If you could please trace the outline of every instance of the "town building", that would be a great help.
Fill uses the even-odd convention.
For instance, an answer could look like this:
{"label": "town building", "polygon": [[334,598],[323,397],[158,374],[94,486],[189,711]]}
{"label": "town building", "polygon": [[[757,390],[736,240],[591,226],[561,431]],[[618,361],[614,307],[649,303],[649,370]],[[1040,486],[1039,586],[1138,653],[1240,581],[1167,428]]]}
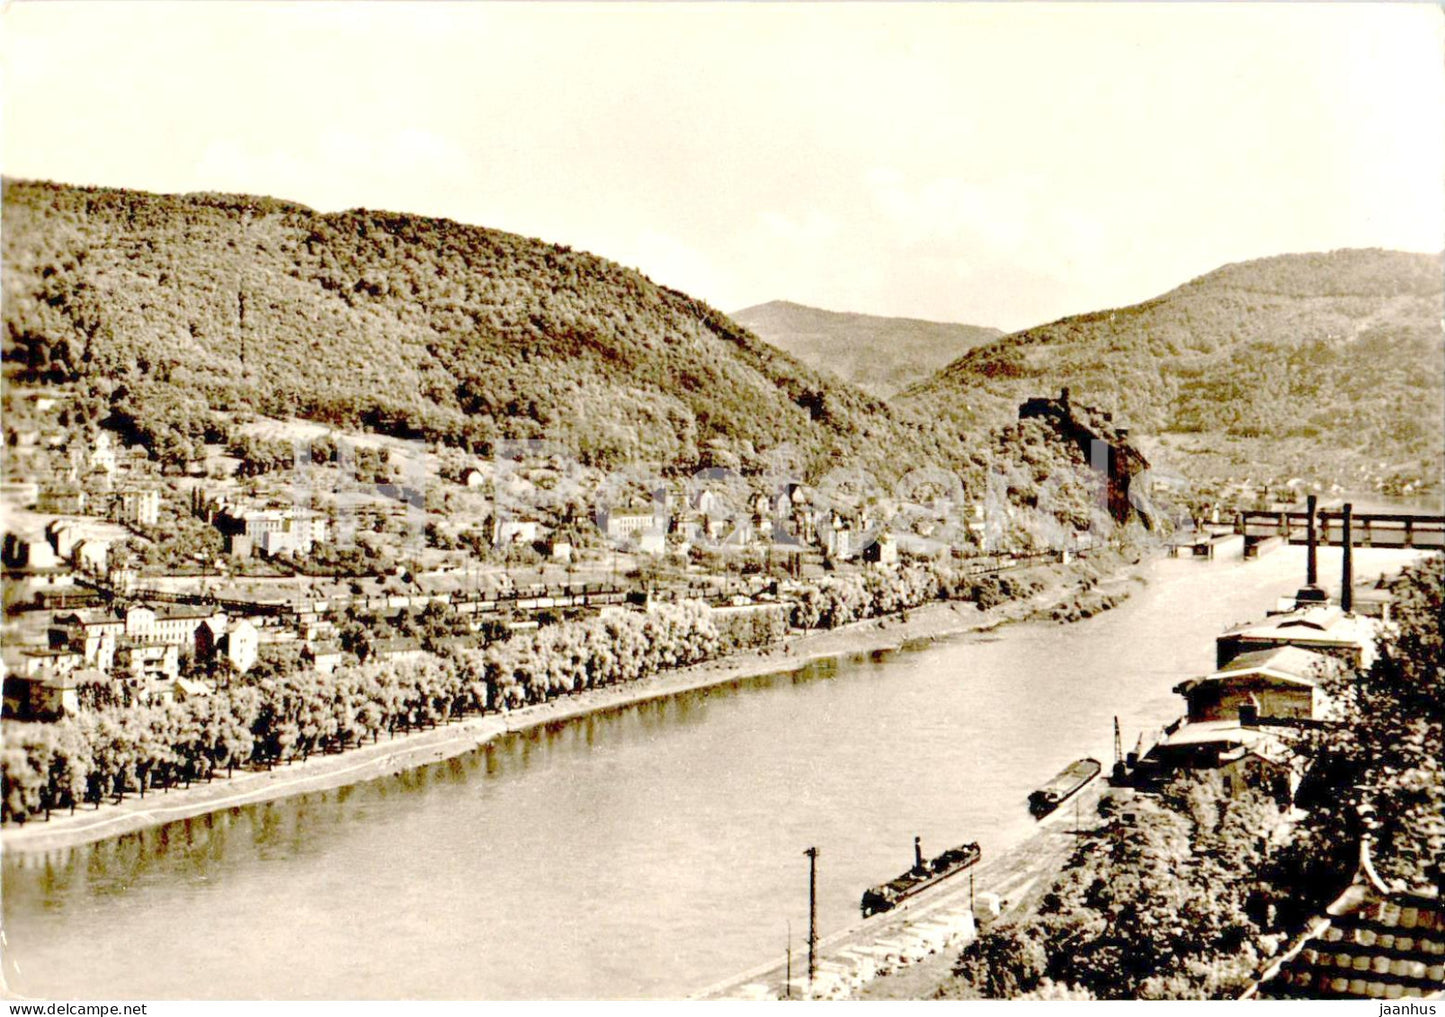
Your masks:
{"label": "town building", "polygon": [[335,638],[337,634],[337,624],[329,618],[312,612],[298,613],[295,617],[294,628],[299,639],[307,642],[328,641]]}
{"label": "town building", "polygon": [[610,510],[605,514],[604,531],[608,537],[615,540],[625,540],[650,531],[663,532],[663,521],[651,507],[646,509],[620,509]]}
{"label": "town building", "polygon": [[149,701],[155,695],[157,688],[163,686],[168,689],[179,675],[179,647],[172,643],[142,644],[123,640],[116,650],[116,663],[114,674],[125,683],[130,695],[128,700]]}
{"label": "town building", "polygon": [[122,595],[129,595],[139,586],[139,571],[132,567],[119,567],[113,562],[106,575],[107,582],[114,593]]}
{"label": "town building", "polygon": [[673,531],[684,544],[693,544],[699,542],[706,532],[707,517],[697,513],[688,513],[679,516],[673,520]]}
{"label": "town building", "polygon": [[897,564],[899,560],[899,550],[897,542],[891,534],[885,532],[864,548],[862,556],[865,562],[886,567]]}
{"label": "town building", "polygon": [[259,637],[257,628],[248,620],[242,619],[233,625],[225,635],[224,642],[224,650],[227,658],[238,673],[244,674],[257,663],[259,647]]}
{"label": "town building", "polygon": [[58,558],[68,560],[72,558],[75,543],[82,537],[82,531],[75,523],[63,520],[54,520],[46,526],[46,535]]}
{"label": "town building", "polygon": [[[315,544],[327,542],[328,526],[326,519],[304,513],[284,512],[279,514],[279,525],[272,526],[269,519],[257,538],[253,537],[253,543],[264,555],[295,554],[306,556],[312,554]],[[251,521],[248,517],[247,523],[249,535]]]}
{"label": "town building", "polygon": [[727,508],[718,493],[707,488],[703,488],[692,492],[687,501],[689,508],[700,515],[709,516],[717,514],[726,514]]}
{"label": "town building", "polygon": [[371,654],[376,660],[398,663],[425,659],[426,655],[418,640],[398,637],[373,641]]}
{"label": "town building", "polygon": [[709,517],[706,524],[706,531],[710,544],[723,550],[739,551],[747,549],[753,543],[755,531],[750,518],[723,519]]}
{"label": "town building", "polygon": [[1261,723],[1323,720],[1330,705],[1321,687],[1322,678],[1339,667],[1339,661],[1333,656],[1289,645],[1245,652],[1212,674],[1180,683],[1173,691],[1186,697],[1188,723],[1230,720]]}
{"label": "town building", "polygon": [[853,556],[857,549],[857,534],[845,519],[834,514],[827,524],[821,527],[820,534],[822,549],[829,557],[842,560]]}
{"label": "town building", "polygon": [[302,661],[313,670],[322,674],[332,674],[343,663],[343,654],[339,646],[334,643],[321,642],[323,643],[309,643],[302,649]]}
{"label": "town building", "polygon": [[225,622],[225,614],[213,608],[172,607],[162,612],[144,605],[135,605],[127,609],[125,616],[125,636],[136,643],[165,643],[192,648],[196,646],[197,629],[208,620],[216,620],[223,629]]}
{"label": "town building", "polygon": [[297,526],[298,519],[291,510],[265,509],[247,509],[232,507],[221,513],[216,522],[217,527],[228,533],[237,533],[247,537],[257,546],[261,546],[265,538],[274,534],[296,532],[298,539],[304,539],[303,528]]}
{"label": "town building", "polygon": [[3,563],[11,568],[40,569],[56,568],[61,565],[61,560],[55,553],[54,548],[49,539],[43,534],[24,535],[10,532],[4,536],[3,551]]}
{"label": "town building", "polygon": [[30,678],[48,675],[60,675],[81,669],[86,663],[83,654],[67,647],[55,648],[34,647],[20,651],[20,665],[15,669],[15,673]]}
{"label": "town building", "polygon": [[111,678],[106,674],[96,669],[78,669],[62,673],[46,671],[31,675],[7,673],[4,679],[4,716],[20,720],[51,720],[78,714],[83,709],[82,690],[87,685],[110,683]]}
{"label": "town building", "polygon": [[160,496],[159,490],[154,489],[129,488],[118,493],[112,501],[112,517],[119,523],[151,527],[158,524]]}
{"label": "town building", "polygon": [[104,576],[108,567],[109,542],[98,538],[87,537],[81,539],[74,545],[71,558],[75,567],[93,576]]}
{"label": "town building", "polygon": [[266,555],[290,554],[311,555],[316,544],[330,542],[329,524],[324,517],[302,507],[264,508],[232,502],[226,497],[211,497],[198,487],[193,490],[191,498],[191,513],[218,528],[224,537],[226,553],[236,557],[248,557],[257,550]]}
{"label": "town building", "polygon": [[1222,668],[1237,656],[1251,651],[1286,646],[1295,646],[1329,654],[1353,667],[1366,668],[1373,662],[1379,623],[1376,619],[1344,611],[1333,605],[1320,605],[1268,617],[1263,622],[1249,623],[1231,628],[1217,638],[1217,666]]}
{"label": "town building", "polygon": [[519,545],[529,545],[539,540],[542,534],[542,528],[539,522],[532,520],[508,519],[499,519],[494,522],[493,531],[493,542],[494,546]]}
{"label": "town building", "polygon": [[20,508],[27,508],[35,506],[39,497],[39,486],[36,482],[24,481],[7,481],[0,482],[0,502]]}
{"label": "town building", "polygon": [[209,687],[202,682],[179,675],[172,684],[170,692],[172,698],[178,701],[205,697],[211,694]]}
{"label": "town building", "polygon": [[1165,729],[1165,737],[1149,752],[1140,774],[1147,780],[1157,780],[1184,769],[1211,773],[1229,794],[1238,794],[1251,787],[1266,787],[1281,803],[1291,801],[1303,774],[1292,747],[1306,729],[1327,720],[1332,707],[1321,686],[1325,676],[1342,666],[1336,656],[1282,644],[1241,654],[1210,675],[1180,683],[1173,690],[1186,699],[1187,715]]}
{"label": "town building", "polygon": [[96,656],[102,643],[108,641],[113,648],[116,641],[125,635],[125,619],[111,612],[98,612],[81,611],[57,616],[53,621],[49,630],[49,641],[52,648],[70,647],[82,652],[88,665],[106,669],[105,665],[97,664]]}
{"label": "town building", "polygon": [[227,619],[225,615],[207,617],[196,627],[194,635],[193,650],[196,660],[208,661],[215,657],[221,650],[227,627]]}
{"label": "town building", "polygon": [[18,602],[28,601],[45,610],[58,610],[81,605],[94,599],[92,591],[77,587],[73,571],[67,565],[48,569],[32,569],[6,575],[6,588],[13,590]]}
{"label": "town building", "polygon": [[41,487],[35,506],[37,511],[62,515],[83,515],[86,509],[87,497],[86,492],[74,486],[63,485]]}
{"label": "town building", "polygon": [[117,466],[114,447],[110,434],[105,431],[100,431],[93,442],[89,455],[89,464],[91,469],[110,475],[114,474]]}
{"label": "town building", "polygon": [[1283,805],[1291,801],[1302,776],[1291,747],[1300,734],[1293,728],[1266,728],[1229,721],[1209,721],[1195,724],[1177,723],[1166,728],[1166,738],[1153,748],[1141,763],[1136,778],[1140,786],[1152,786],[1183,769],[1205,774],[1216,780],[1227,795],[1238,795],[1250,788],[1265,788]]}

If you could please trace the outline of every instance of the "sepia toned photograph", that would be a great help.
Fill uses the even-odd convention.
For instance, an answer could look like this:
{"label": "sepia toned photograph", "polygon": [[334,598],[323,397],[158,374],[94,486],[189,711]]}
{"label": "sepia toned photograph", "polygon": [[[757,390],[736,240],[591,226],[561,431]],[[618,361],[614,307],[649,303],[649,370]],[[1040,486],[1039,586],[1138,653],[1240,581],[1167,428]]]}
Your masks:
{"label": "sepia toned photograph", "polygon": [[139,1017],[289,1001],[338,1012],[337,1001],[729,1001],[1354,1001],[1363,1015],[1438,1015],[1445,1000],[1445,16],[1434,4],[570,2],[9,2],[0,7],[1,626],[0,991],[8,1015]]}

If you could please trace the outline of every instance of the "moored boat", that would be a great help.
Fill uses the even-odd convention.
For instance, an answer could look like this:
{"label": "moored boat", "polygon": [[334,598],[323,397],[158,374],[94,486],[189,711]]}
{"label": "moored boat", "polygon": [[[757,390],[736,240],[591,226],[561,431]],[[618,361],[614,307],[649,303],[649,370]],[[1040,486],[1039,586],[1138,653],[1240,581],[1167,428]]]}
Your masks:
{"label": "moored boat", "polygon": [[1048,814],[1094,779],[1103,770],[1100,762],[1091,756],[1073,762],[1043,786],[1031,793],[1029,800],[1030,810],[1040,818]]}
{"label": "moored boat", "polygon": [[920,837],[914,837],[915,863],[913,868],[892,880],[869,889],[863,894],[861,904],[862,913],[865,918],[891,909],[909,897],[978,862],[982,852],[976,842],[953,847],[927,862],[923,858]]}

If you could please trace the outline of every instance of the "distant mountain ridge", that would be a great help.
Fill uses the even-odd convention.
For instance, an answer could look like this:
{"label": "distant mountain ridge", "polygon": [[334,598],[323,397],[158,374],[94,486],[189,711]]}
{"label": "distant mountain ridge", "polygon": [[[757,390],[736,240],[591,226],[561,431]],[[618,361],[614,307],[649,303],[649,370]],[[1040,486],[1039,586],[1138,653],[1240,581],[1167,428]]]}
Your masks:
{"label": "distant mountain ridge", "polygon": [[1175,438],[1195,457],[1215,457],[1214,472],[1307,474],[1319,470],[1344,484],[1363,480],[1438,483],[1445,454],[1445,348],[1440,324],[1445,308],[1445,266],[1441,256],[1370,249],[1284,255],[1225,266],[1135,306],[1078,315],[1009,335],[971,350],[936,374],[901,393],[895,403],[947,422],[949,431],[967,433],[1011,419],[1022,399],[1070,387],[1076,397],[1106,410],[1136,429]]}
{"label": "distant mountain ridge", "polygon": [[968,350],[1003,336],[1001,330],[970,325],[824,310],[786,301],[772,301],[735,312],[732,317],[768,342],[815,369],[831,373],[883,399],[926,378]]}

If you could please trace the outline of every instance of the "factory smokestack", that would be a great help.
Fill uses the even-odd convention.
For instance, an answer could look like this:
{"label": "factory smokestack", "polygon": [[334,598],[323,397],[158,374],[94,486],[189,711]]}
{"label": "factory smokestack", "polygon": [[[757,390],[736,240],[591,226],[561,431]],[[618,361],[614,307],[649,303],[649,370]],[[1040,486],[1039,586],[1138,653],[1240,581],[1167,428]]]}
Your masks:
{"label": "factory smokestack", "polygon": [[1351,525],[1352,505],[1346,502],[1343,507],[1342,522],[1342,574],[1340,600],[1342,609],[1347,613],[1352,611],[1353,601],[1353,570]]}
{"label": "factory smokestack", "polygon": [[1317,568],[1317,536],[1316,523],[1317,497],[1312,494],[1307,497],[1307,586],[1316,586],[1318,581]]}

